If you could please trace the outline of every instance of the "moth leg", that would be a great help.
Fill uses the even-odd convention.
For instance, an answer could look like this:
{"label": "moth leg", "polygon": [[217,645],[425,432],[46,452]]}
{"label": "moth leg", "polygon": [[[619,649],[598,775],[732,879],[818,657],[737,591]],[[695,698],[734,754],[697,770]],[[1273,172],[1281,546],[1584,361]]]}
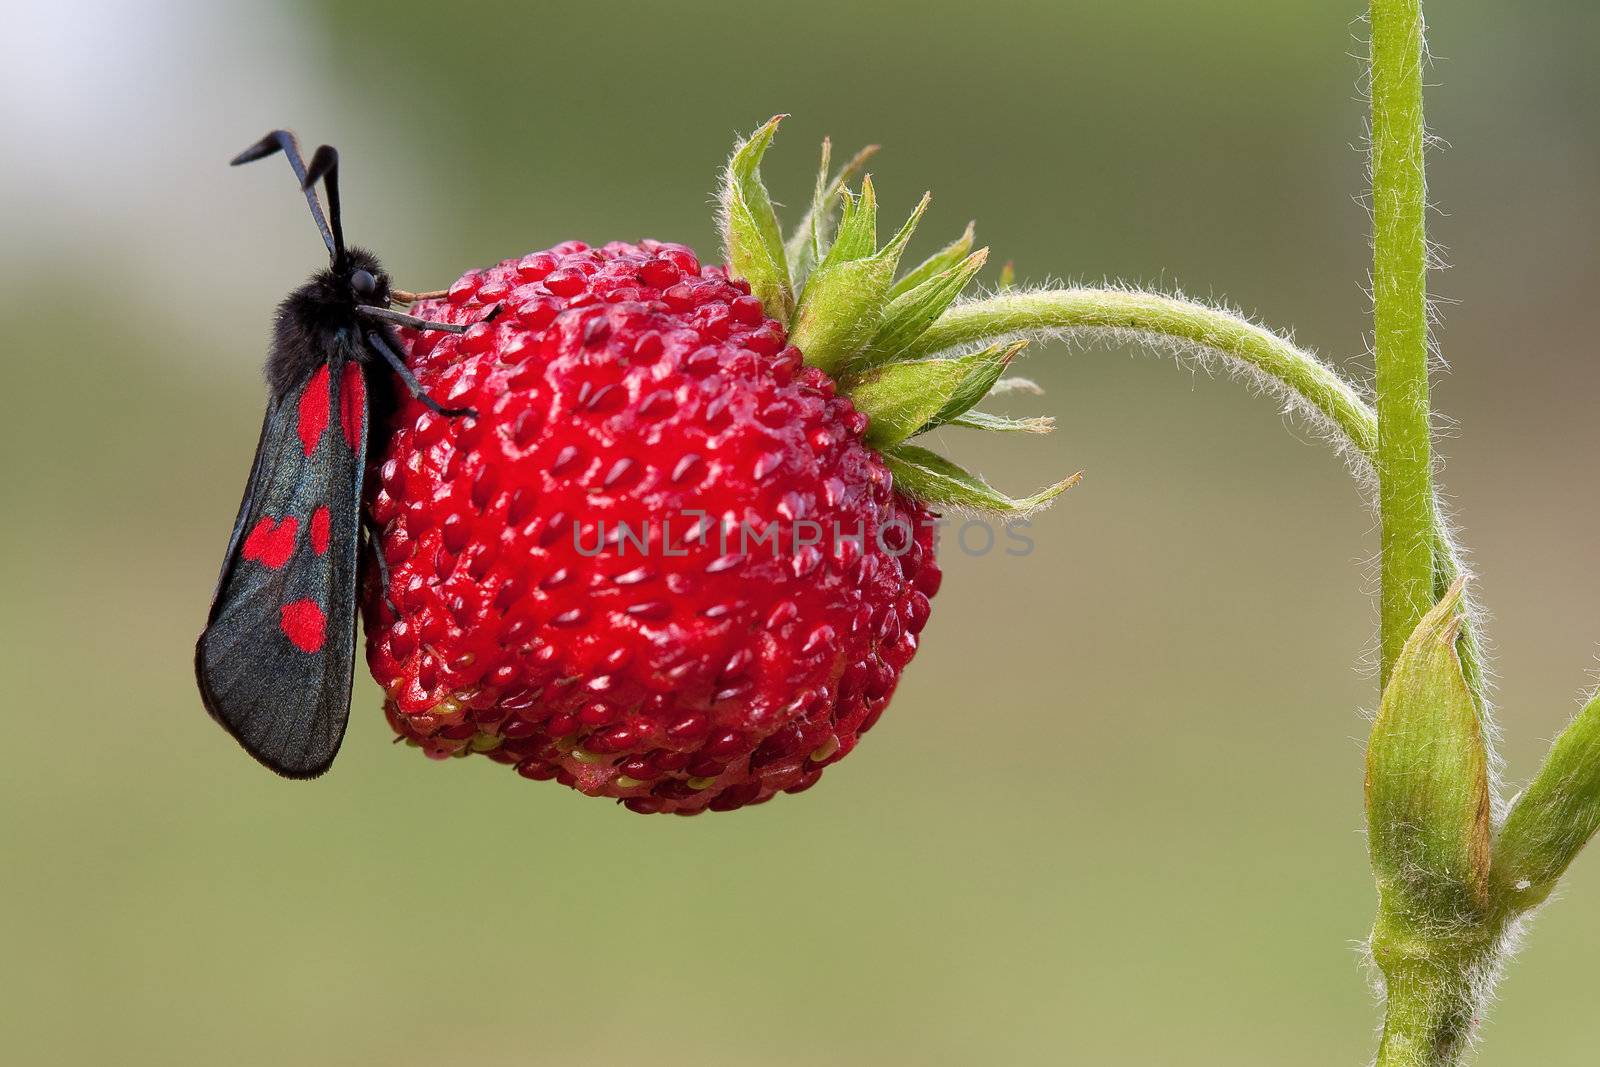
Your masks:
{"label": "moth leg", "polygon": [[465,416],[477,417],[476,409],[469,408],[445,408],[426,393],[409,368],[379,331],[371,331],[367,336],[369,343],[384,359],[401,379],[413,397],[436,414],[450,418]]}
{"label": "moth leg", "polygon": [[376,522],[363,512],[362,523],[366,547],[370,551],[373,563],[377,570],[384,601],[392,617],[399,618],[401,613],[390,596],[391,576],[387,562],[381,546],[381,532]]}
{"label": "moth leg", "polygon": [[[416,316],[371,305],[361,305],[356,308],[357,313],[367,318],[424,331],[433,331],[457,334],[464,333],[474,324],[492,322],[500,313],[503,307],[497,303],[477,322],[465,324],[456,324],[427,320]],[[413,297],[417,294],[406,294]]]}

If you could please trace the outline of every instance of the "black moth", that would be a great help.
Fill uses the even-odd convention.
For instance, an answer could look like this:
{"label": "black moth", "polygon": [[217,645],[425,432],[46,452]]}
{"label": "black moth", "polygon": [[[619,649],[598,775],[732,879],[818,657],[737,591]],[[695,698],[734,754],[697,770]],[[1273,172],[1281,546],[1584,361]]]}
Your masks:
{"label": "black moth", "polygon": [[[314,778],[330,766],[345,733],[352,686],[359,571],[364,530],[369,557],[388,587],[375,537],[363,522],[362,497],[366,460],[386,425],[394,397],[390,369],[420,402],[448,417],[473,413],[443,408],[424,393],[402,360],[392,324],[459,332],[467,327],[425,321],[390,309],[390,303],[412,303],[419,295],[393,289],[373,254],[344,246],[337,181],[337,152],[326,144],[317,149],[308,168],[292,133],[278,129],[231,160],[234,166],[283,152],[295,173],[330,256],[330,264],[281,302],[264,371],[270,391],[260,439],[195,659],[197,682],[206,709],[253,757],[282,776]],[[329,210],[325,218],[314,188],[322,181]]]}

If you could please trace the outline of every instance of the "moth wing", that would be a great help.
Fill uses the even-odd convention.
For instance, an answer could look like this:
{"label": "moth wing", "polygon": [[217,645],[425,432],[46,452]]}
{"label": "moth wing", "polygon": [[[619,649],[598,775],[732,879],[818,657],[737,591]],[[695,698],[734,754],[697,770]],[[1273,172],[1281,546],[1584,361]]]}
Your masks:
{"label": "moth wing", "polygon": [[341,360],[320,366],[305,382],[269,403],[252,471],[221,572],[205,630],[196,644],[197,682],[207,711],[259,762],[288,778],[311,778],[325,772],[338,750],[347,724],[353,676],[361,496],[367,446],[369,406],[360,366]]}

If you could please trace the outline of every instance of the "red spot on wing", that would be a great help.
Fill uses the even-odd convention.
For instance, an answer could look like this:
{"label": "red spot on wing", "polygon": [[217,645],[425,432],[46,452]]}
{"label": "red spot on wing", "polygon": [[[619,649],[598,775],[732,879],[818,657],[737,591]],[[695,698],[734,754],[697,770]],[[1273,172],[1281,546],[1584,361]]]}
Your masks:
{"label": "red spot on wing", "polygon": [[316,508],[311,517],[310,535],[312,548],[317,555],[322,555],[327,549],[330,537],[330,512],[328,506],[324,505]]}
{"label": "red spot on wing", "polygon": [[364,378],[359,367],[352,362],[344,366],[340,382],[339,411],[340,426],[347,444],[353,453],[357,450],[361,434],[365,403]]}
{"label": "red spot on wing", "polygon": [[271,516],[262,516],[245,540],[242,552],[245,559],[259,562],[272,569],[282,568],[292,555],[299,524],[293,516],[286,516],[281,521]]}
{"label": "red spot on wing", "polygon": [[324,364],[318,367],[304,389],[299,402],[297,431],[303,446],[305,455],[311,456],[327,427],[330,413],[329,378],[328,366]]}
{"label": "red spot on wing", "polygon": [[312,600],[304,599],[284,604],[281,609],[280,627],[288,639],[302,652],[313,653],[320,651],[324,644],[326,633],[326,617],[320,606]]}

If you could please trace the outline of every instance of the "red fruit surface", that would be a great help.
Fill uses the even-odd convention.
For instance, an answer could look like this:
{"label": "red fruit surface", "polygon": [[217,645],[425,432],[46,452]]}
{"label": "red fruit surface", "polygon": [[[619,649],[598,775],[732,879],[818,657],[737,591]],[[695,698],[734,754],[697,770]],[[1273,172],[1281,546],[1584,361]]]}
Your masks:
{"label": "red fruit surface", "polygon": [[391,573],[392,614],[375,579],[365,597],[368,656],[394,730],[435,758],[479,752],[528,776],[615,798],[640,813],[728,810],[808,788],[877,721],[912,655],[939,581],[930,512],[896,492],[881,458],[862,442],[867,419],[792,347],[744,286],[677,245],[647,241],[593,249],[574,241],[461,277],[445,299],[419,304],[417,314],[457,323],[478,322],[498,303],[503,313],[458,335],[401,331],[417,378],[440,404],[476,410],[478,417],[440,418],[411,398],[401,403],[369,502]]}

